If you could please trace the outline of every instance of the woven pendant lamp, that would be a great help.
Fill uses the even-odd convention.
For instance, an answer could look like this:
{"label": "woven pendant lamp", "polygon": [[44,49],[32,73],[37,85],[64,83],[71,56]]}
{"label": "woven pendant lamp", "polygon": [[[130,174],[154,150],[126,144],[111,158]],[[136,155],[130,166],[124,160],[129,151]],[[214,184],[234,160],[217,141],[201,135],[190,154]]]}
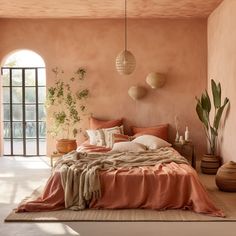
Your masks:
{"label": "woven pendant lamp", "polygon": [[146,78],[146,83],[153,89],[155,89],[163,87],[165,83],[166,79],[164,74],[157,73],[155,72],[151,72],[151,74],[150,72]]}
{"label": "woven pendant lamp", "polygon": [[119,54],[116,59],[116,68],[119,74],[123,75],[127,75],[131,74],[134,70],[136,65],[136,61],[134,56],[131,52],[127,50],[127,1],[125,0],[125,50],[119,53]]}

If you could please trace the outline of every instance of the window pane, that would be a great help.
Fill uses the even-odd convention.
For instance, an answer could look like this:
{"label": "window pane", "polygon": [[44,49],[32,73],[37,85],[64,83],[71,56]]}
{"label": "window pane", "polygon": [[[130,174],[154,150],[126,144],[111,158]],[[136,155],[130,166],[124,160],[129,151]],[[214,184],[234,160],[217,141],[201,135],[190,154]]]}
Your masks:
{"label": "window pane", "polygon": [[2,74],[3,82],[3,86],[10,86],[10,76],[9,69],[3,69],[3,76]]}
{"label": "window pane", "polygon": [[32,89],[31,87],[29,88],[26,87],[25,90],[25,102],[28,103],[35,103],[36,101],[36,97],[35,90],[34,86]]}
{"label": "window pane", "polygon": [[7,105],[2,106],[5,107],[3,109],[4,117],[4,121],[9,121],[10,119],[10,107],[11,106]]}
{"label": "window pane", "polygon": [[45,138],[46,136],[46,122],[39,122],[39,137],[41,138]]}
{"label": "window pane", "polygon": [[37,155],[36,143],[36,139],[27,139],[26,142],[26,155]]}
{"label": "window pane", "polygon": [[46,86],[46,73],[45,69],[38,69],[38,85],[41,86]]}
{"label": "window pane", "polygon": [[22,86],[22,70],[20,69],[14,69],[16,70],[12,70],[12,86]]}
{"label": "window pane", "polygon": [[28,69],[30,70],[25,70],[25,86],[35,86],[35,70],[33,69]]}
{"label": "window pane", "polygon": [[6,87],[4,87],[3,90],[3,102],[6,103],[10,103],[10,88]]}
{"label": "window pane", "polygon": [[9,139],[4,139],[4,155],[10,155],[11,153],[11,143]]}
{"label": "window pane", "polygon": [[12,105],[13,113],[13,121],[22,121],[23,117],[22,116],[22,105]]}
{"label": "window pane", "polygon": [[40,139],[39,142],[39,155],[46,155],[46,140],[44,139]]}
{"label": "window pane", "polygon": [[5,138],[10,138],[11,137],[10,126],[10,122],[4,122],[4,130],[3,131],[4,135],[3,133],[4,137]]}
{"label": "window pane", "polygon": [[13,103],[22,103],[22,88],[18,87],[13,87],[12,90],[12,99]]}
{"label": "window pane", "polygon": [[46,87],[38,87],[38,102],[41,103],[45,103],[46,95]]}
{"label": "window pane", "polygon": [[23,139],[13,139],[13,154],[16,155],[23,155]]}
{"label": "window pane", "polygon": [[23,138],[23,127],[22,122],[13,122],[13,138]]}
{"label": "window pane", "polygon": [[36,119],[36,106],[34,105],[27,105],[25,106],[26,112],[26,120],[29,121],[33,120],[34,122]]}
{"label": "window pane", "polygon": [[26,122],[26,137],[29,138],[36,138],[36,122]]}
{"label": "window pane", "polygon": [[39,120],[44,121],[46,118],[46,110],[44,105],[38,105],[38,109],[39,115],[38,113],[39,117]]}

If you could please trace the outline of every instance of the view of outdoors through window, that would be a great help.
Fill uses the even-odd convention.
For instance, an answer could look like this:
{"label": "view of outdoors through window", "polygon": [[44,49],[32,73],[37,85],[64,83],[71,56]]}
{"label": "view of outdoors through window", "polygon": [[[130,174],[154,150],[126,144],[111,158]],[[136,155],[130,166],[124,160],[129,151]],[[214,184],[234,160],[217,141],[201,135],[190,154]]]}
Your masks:
{"label": "view of outdoors through window", "polygon": [[27,156],[36,155],[46,155],[46,144],[45,140],[46,136],[46,114],[44,105],[46,96],[46,76],[44,63],[41,57],[36,53],[26,50],[22,50],[10,55],[2,69],[3,91],[4,137],[4,155],[22,155]]}

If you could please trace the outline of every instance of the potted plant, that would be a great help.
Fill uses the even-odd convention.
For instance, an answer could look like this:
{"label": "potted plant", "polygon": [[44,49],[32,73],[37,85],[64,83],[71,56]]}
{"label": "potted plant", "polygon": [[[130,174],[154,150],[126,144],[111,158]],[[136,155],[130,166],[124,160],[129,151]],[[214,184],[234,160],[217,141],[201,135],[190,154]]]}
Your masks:
{"label": "potted plant", "polygon": [[197,102],[196,109],[198,116],[203,125],[207,139],[208,143],[209,151],[207,154],[203,155],[201,162],[201,169],[203,173],[210,174],[216,174],[218,168],[219,168],[221,160],[217,155],[217,143],[218,131],[220,122],[224,109],[230,100],[226,96],[222,105],[221,98],[221,83],[216,84],[215,80],[211,80],[211,88],[213,99],[214,109],[213,113],[212,120],[210,118],[210,114],[212,110],[212,106],[210,98],[207,91],[201,95],[201,99],[196,97]]}
{"label": "potted plant", "polygon": [[81,128],[78,128],[78,124],[81,120],[81,115],[85,112],[86,108],[84,102],[84,100],[88,97],[89,91],[88,89],[82,89],[78,86],[78,82],[84,80],[86,73],[85,69],[80,68],[74,72],[74,75],[67,80],[62,78],[65,74],[64,71],[57,67],[52,69],[55,76],[55,84],[47,89],[47,94],[46,105],[48,109],[47,110],[48,115],[51,119],[52,124],[50,126],[49,132],[52,136],[57,138],[57,142],[56,146],[58,152],[63,153],[67,153],[77,148],[77,144],[75,138],[78,133],[82,131]]}

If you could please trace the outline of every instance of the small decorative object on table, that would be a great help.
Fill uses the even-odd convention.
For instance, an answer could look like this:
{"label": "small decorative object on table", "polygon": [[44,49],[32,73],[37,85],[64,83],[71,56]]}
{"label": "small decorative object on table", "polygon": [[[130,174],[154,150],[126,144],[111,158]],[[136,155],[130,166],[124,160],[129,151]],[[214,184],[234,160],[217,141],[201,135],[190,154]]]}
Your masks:
{"label": "small decorative object on table", "polygon": [[180,139],[179,134],[179,118],[176,114],[175,119],[175,123],[176,133],[175,142],[179,142],[179,137]]}
{"label": "small decorative object on table", "polygon": [[189,142],[190,140],[190,138],[188,126],[186,126],[185,135],[185,141]]}
{"label": "small decorative object on table", "polygon": [[183,144],[179,142],[175,142],[173,145],[174,148],[183,156],[190,162],[193,168],[196,168],[196,160],[194,144],[191,142],[190,141],[188,142],[185,141]]}
{"label": "small decorative object on table", "polygon": [[183,145],[185,142],[184,138],[182,137],[184,136],[180,136],[179,139],[179,143]]}
{"label": "small decorative object on table", "polygon": [[228,192],[236,192],[236,162],[231,161],[221,166],[218,170],[216,176],[216,184],[220,190]]}

